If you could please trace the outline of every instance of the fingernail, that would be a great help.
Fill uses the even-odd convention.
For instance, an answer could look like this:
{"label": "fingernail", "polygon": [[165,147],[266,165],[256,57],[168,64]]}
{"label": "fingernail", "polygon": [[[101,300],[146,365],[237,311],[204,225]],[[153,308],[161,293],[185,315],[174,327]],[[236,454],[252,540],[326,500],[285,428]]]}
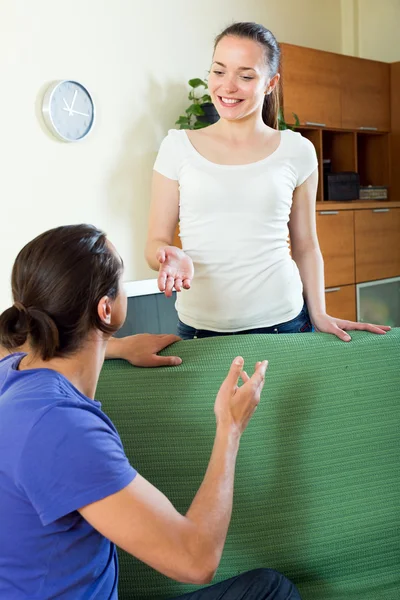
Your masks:
{"label": "fingernail", "polygon": [[350,335],[346,335],[344,338],[345,341],[349,341],[351,340],[351,336]]}
{"label": "fingernail", "polygon": [[243,365],[244,359],[241,357],[237,357],[234,362],[234,364],[239,366]]}

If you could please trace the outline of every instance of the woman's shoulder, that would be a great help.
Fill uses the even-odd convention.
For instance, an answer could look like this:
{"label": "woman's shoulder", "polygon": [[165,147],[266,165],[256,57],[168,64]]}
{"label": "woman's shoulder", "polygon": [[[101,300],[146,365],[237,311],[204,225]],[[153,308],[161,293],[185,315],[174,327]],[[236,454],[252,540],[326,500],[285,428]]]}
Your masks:
{"label": "woman's shoulder", "polygon": [[299,132],[289,129],[285,130],[281,132],[285,136],[287,140],[291,145],[301,147],[308,146],[309,144],[313,145],[311,141]]}
{"label": "woman's shoulder", "polygon": [[185,139],[186,134],[185,130],[171,129],[169,129],[166,136],[165,136],[164,140],[167,140],[172,143],[182,143]]}
{"label": "woman's shoulder", "polygon": [[288,129],[281,132],[284,137],[285,145],[290,154],[296,154],[311,153],[315,154],[316,150],[314,145],[309,139],[304,136],[299,132],[294,131],[290,129]]}

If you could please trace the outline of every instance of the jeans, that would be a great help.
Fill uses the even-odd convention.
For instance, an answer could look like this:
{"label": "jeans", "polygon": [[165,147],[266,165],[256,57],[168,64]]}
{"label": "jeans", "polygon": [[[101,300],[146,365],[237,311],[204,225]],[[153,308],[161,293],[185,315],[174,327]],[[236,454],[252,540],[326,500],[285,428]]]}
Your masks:
{"label": "jeans", "polygon": [[250,334],[271,334],[294,333],[305,333],[312,332],[313,328],[306,304],[304,304],[300,313],[292,320],[272,326],[234,332],[220,332],[205,330],[198,330],[185,324],[182,321],[178,320],[177,333],[183,340],[220,336]]}
{"label": "jeans", "polygon": [[280,573],[271,569],[256,569],[242,574],[224,581],[181,596],[174,600],[301,600],[298,590],[292,582]]}

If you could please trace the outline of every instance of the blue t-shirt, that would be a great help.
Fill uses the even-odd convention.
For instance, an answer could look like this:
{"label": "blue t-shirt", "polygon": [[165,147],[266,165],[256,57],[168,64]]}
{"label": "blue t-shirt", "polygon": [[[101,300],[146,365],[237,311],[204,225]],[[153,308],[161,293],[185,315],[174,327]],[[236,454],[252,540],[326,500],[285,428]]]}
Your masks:
{"label": "blue t-shirt", "polygon": [[108,496],[124,488],[134,479],[136,472],[130,465],[115,427],[101,409],[101,404],[83,395],[63,375],[48,369],[18,370],[18,365],[24,354],[13,354],[0,361],[0,598],[10,600],[47,600],[54,597],[60,600],[116,600],[118,572],[116,547],[81,517],[77,509]]}

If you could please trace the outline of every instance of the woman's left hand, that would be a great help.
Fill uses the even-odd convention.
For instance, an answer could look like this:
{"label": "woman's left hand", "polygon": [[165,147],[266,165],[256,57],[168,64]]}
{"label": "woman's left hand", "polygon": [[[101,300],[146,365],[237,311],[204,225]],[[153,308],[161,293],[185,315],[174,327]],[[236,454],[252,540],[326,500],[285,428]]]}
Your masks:
{"label": "woman's left hand", "polygon": [[340,339],[347,342],[351,340],[351,336],[345,331],[354,330],[362,330],[377,334],[384,334],[391,329],[389,326],[371,324],[369,323],[363,323],[340,319],[331,316],[325,313],[311,316],[311,320],[316,331],[320,332],[329,333],[335,335]]}

